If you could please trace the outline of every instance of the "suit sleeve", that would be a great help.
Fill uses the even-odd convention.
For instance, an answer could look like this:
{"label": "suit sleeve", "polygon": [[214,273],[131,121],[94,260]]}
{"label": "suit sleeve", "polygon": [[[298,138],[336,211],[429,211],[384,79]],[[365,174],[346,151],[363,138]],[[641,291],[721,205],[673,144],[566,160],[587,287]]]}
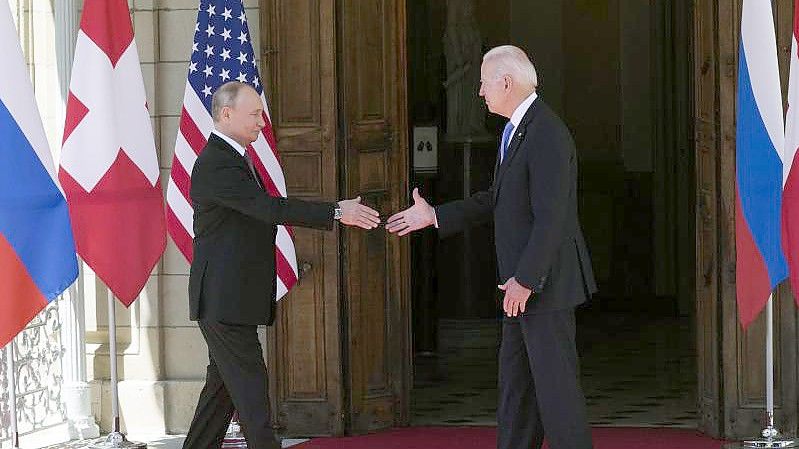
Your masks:
{"label": "suit sleeve", "polygon": [[556,128],[539,133],[532,142],[534,150],[528,160],[529,186],[530,204],[533,216],[532,228],[526,246],[521,255],[515,274],[516,281],[536,292],[542,289],[566,231],[566,220],[571,182],[570,177],[572,160],[574,153],[572,144],[567,134]]}
{"label": "suit sleeve", "polygon": [[438,225],[439,237],[445,238],[457,233],[464,231],[467,227],[479,224],[490,220],[492,217],[494,205],[493,185],[489,190],[477,192],[467,199],[453,201],[437,206],[435,210]]}
{"label": "suit sleeve", "polygon": [[214,169],[205,171],[205,175],[193,182],[199,183],[196,190],[196,199],[205,203],[217,204],[237,211],[272,225],[289,225],[330,230],[333,226],[333,203],[308,201],[281,197],[273,197],[258,187],[252,180],[244,167],[231,161],[218,165]]}

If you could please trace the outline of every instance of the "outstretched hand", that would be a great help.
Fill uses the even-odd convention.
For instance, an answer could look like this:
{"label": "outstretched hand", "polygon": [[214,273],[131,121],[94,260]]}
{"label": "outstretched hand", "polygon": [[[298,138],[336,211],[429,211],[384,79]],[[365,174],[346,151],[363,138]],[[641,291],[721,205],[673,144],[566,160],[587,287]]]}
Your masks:
{"label": "outstretched hand", "polygon": [[386,230],[391,233],[398,233],[399,236],[403,236],[411,232],[433,225],[435,222],[435,210],[426,200],[419,195],[418,188],[414,188],[412,193],[414,204],[410,207],[389,217],[388,221],[386,225]]}
{"label": "outstretched hand", "polygon": [[359,196],[353,199],[339,201],[338,204],[342,213],[340,220],[341,223],[350,226],[356,226],[366,230],[376,228],[380,223],[379,213],[373,209],[365,205],[361,204],[361,197]]}
{"label": "outstretched hand", "polygon": [[511,277],[503,284],[497,287],[505,292],[503,303],[503,309],[507,316],[514,317],[525,312],[527,302],[531,294],[531,290],[523,286],[516,281],[515,277]]}

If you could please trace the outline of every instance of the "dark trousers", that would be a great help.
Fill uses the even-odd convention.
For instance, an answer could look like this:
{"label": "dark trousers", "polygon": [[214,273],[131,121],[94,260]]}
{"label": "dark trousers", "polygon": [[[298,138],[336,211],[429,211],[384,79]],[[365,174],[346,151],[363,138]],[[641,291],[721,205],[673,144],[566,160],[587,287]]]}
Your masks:
{"label": "dark trousers", "polygon": [[255,325],[236,325],[204,320],[199,320],[199,326],[209,349],[209,361],[205,385],[200,395],[195,414],[183,446],[184,449],[199,449],[220,448],[234,409],[238,411],[240,422],[249,449],[277,449],[281,447],[271,427],[268,394],[268,378]]}
{"label": "dark trousers", "polygon": [[575,339],[575,320],[573,308],[569,310],[535,314],[513,318],[505,317],[503,324],[499,361],[499,403],[497,415],[498,424],[497,449],[540,449],[545,436],[551,449],[592,449],[591,436],[585,410],[585,401],[579,381],[579,370]]}

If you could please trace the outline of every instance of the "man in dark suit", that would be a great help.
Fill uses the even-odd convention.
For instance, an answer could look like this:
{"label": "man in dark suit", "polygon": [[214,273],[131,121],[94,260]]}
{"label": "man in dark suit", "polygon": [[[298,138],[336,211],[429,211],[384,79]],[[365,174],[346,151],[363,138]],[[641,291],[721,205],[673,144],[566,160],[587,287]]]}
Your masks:
{"label": "man in dark suit", "polygon": [[436,226],[441,237],[452,235],[467,227],[493,218],[500,290],[504,290],[502,339],[499,358],[498,449],[540,448],[546,435],[551,449],[588,449],[592,444],[579,377],[575,333],[574,307],[585,301],[596,289],[590,259],[578,219],[577,202],[577,166],[575,146],[568,128],[536,94],[537,78],[534,67],[524,52],[512,45],[491,49],[483,58],[480,92],[490,111],[508,118],[503,134],[493,182],[489,190],[476,193],[468,199],[455,201],[433,208],[413,189],[414,205],[388,219],[387,230],[402,235],[431,225]]}
{"label": "man in dark suit", "polygon": [[335,219],[346,225],[372,229],[379,224],[378,212],[360,204],[360,198],[332,203],[307,201],[271,196],[262,188],[263,183],[245,152],[246,146],[256,140],[264,126],[262,101],[254,89],[246,84],[231,82],[219,87],[212,99],[212,112],[215,128],[192,170],[191,197],[194,209],[194,253],[189,282],[190,319],[197,321],[209,349],[209,362],[205,384],[183,447],[194,449],[219,448],[234,409],[238,411],[243,430],[249,449],[273,449],[281,447],[271,428],[268,400],[267,375],[256,325],[271,325],[275,318],[276,298],[275,242],[278,223],[331,230]]}

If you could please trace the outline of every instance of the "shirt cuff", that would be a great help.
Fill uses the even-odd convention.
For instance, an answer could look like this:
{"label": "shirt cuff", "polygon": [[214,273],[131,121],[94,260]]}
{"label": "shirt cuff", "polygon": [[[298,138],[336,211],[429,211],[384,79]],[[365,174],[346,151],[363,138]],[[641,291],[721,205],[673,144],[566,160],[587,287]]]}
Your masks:
{"label": "shirt cuff", "polygon": [[437,230],[439,227],[438,221],[437,219],[437,215],[434,208],[434,225]]}

